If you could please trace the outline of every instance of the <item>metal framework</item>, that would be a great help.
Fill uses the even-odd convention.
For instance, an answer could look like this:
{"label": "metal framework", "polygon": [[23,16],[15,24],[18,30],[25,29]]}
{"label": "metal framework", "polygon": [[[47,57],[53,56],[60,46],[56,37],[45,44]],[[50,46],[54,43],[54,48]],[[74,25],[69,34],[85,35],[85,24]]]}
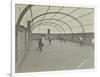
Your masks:
{"label": "metal framework", "polygon": [[[54,28],[60,33],[63,31],[59,29],[58,26],[54,26],[54,24],[50,23],[41,23],[41,25],[42,26],[49,26]],[[40,26],[39,24],[37,25],[36,25],[32,31],[33,31],[38,27]],[[49,25],[46,25],[47,24]]]}
{"label": "metal framework", "polygon": [[[60,12],[64,7],[62,7],[56,12]],[[51,19],[56,16],[56,13],[50,18]]]}
{"label": "metal framework", "polygon": [[41,22],[34,26],[33,25],[32,31],[37,27],[39,26],[37,25],[46,24],[50,24],[48,25],[53,24],[53,26],[57,27],[55,28],[59,27],[64,33],[66,32],[64,28],[60,25],[56,23],[48,21],[49,22]]}
{"label": "metal framework", "polygon": [[56,21],[54,20],[61,22],[66,25],[69,29],[72,34],[73,32],[73,31],[70,25],[63,21],[59,19],[42,19],[44,20],[40,20],[34,23],[33,26],[31,30],[33,30],[33,28],[35,25],[35,24],[40,22],[43,21],[50,20],[48,21],[53,20]]}
{"label": "metal framework", "polygon": [[19,26],[22,19],[26,13],[33,5],[27,5],[20,15],[16,24],[16,26]]}
{"label": "metal framework", "polygon": [[[69,14],[71,14],[75,12],[81,8],[76,8],[76,9],[70,12]],[[62,19],[66,17],[66,15],[61,18],[59,19]]]}
{"label": "metal framework", "polygon": [[[89,13],[82,15],[76,18],[78,19],[88,15],[93,13],[94,12],[89,12]],[[70,22],[74,20],[72,19],[73,20],[69,20],[66,22]]]}
{"label": "metal framework", "polygon": [[36,19],[39,17],[40,17],[47,14],[55,14],[53,13],[62,14],[68,16],[74,19],[74,21],[75,19],[77,23],[78,22],[82,28],[82,29],[85,34],[85,30],[83,25],[78,19],[73,16],[72,15],[61,12],[47,12],[49,13],[44,13],[37,16],[33,18],[30,22],[31,23]]}
{"label": "metal framework", "polygon": [[[69,14],[63,13],[63,12],[60,12],[64,7],[61,7],[57,12],[48,12],[50,8],[50,6],[48,6],[47,11],[45,13],[43,13],[35,17],[34,18],[32,17],[32,11],[31,8],[32,6],[34,6],[34,5],[28,5],[24,9],[20,15],[16,24],[16,26],[20,26],[20,23],[22,19],[27,12],[30,9],[30,12],[31,12],[31,18],[32,18],[31,23],[33,23],[33,25],[32,26],[34,26],[35,24],[33,23],[34,20],[40,17],[43,16],[43,19],[40,21],[41,20],[37,21],[37,24],[38,22],[45,21],[46,19],[44,19],[46,15],[49,15],[49,14],[55,14],[50,19],[47,19],[47,20],[54,20],[54,19],[52,19],[56,14],[62,14],[62,15],[66,15],[58,20],[58,19],[55,19],[55,21],[60,21],[60,22],[63,22],[65,24],[66,23],[66,24],[69,27],[70,30],[73,33],[71,26],[68,24],[70,22],[74,20],[80,24],[80,27],[82,28],[82,30],[85,33],[85,28],[84,28],[84,25],[81,23],[81,21],[79,20],[79,18],[83,17],[93,13],[93,12],[89,12],[90,13],[85,14],[78,17],[74,17],[74,16],[72,16],[71,14],[80,9],[80,8],[76,8],[75,10],[72,11]],[[69,20],[65,22],[66,21],[60,20],[63,19],[64,17],[68,16],[72,18],[72,20]],[[55,25],[56,25],[56,22],[55,22]],[[36,23],[36,22],[35,22]],[[67,22],[68,22],[68,23]]]}

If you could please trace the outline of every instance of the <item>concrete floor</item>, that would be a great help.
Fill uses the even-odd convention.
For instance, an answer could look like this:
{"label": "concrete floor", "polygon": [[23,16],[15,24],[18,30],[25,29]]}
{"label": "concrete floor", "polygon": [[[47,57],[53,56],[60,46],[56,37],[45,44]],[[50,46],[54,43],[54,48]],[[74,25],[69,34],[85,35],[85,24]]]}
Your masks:
{"label": "concrete floor", "polygon": [[37,72],[42,71],[61,70],[65,70],[80,69],[86,69],[93,68],[94,66],[94,52],[92,46],[85,45],[80,47],[80,45],[76,43],[68,42],[68,40],[65,44],[63,41],[56,40],[53,40],[50,46],[48,42],[49,41],[44,41],[44,43],[43,52],[37,51],[37,43],[36,41],[32,41],[30,47],[29,46],[29,51],[27,51],[26,55],[23,61],[22,61],[20,66],[19,67],[21,68],[16,68],[16,72],[20,73],[21,72]]}

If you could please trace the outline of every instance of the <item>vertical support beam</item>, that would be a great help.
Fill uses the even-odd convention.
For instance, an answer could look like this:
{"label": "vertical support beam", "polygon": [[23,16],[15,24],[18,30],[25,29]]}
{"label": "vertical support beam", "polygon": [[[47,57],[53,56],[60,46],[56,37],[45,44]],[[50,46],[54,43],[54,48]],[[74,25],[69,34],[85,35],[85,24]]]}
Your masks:
{"label": "vertical support beam", "polygon": [[48,29],[48,39],[50,39],[50,29]]}
{"label": "vertical support beam", "polygon": [[51,34],[50,36],[51,32],[50,34],[50,27],[48,30],[48,36],[49,44],[51,44]]}
{"label": "vertical support beam", "polygon": [[27,26],[28,36],[28,40],[30,43],[31,37],[31,24],[30,20],[27,21]]}
{"label": "vertical support beam", "polygon": [[26,44],[27,40],[26,33],[27,33],[25,29],[25,47],[26,49],[26,45],[27,43]]}
{"label": "vertical support beam", "polygon": [[18,50],[18,36],[17,27],[15,30],[15,38],[16,36],[15,41],[15,47],[16,45],[15,50],[16,48],[15,53],[15,62],[17,62]]}

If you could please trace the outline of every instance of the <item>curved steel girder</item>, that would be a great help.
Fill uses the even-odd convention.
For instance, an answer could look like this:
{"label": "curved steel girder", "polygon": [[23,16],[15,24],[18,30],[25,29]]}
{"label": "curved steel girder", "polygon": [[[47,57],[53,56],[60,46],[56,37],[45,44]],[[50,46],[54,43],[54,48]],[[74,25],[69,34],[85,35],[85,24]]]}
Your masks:
{"label": "curved steel girder", "polygon": [[20,25],[20,23],[22,19],[26,13],[33,5],[27,5],[24,9],[20,15],[16,24],[16,26]]}
{"label": "curved steel girder", "polygon": [[33,28],[35,24],[41,22],[41,21],[50,20],[55,20],[63,23],[68,26],[68,27],[72,34],[73,32],[73,31],[70,25],[67,23],[59,19],[42,19],[44,20],[40,20],[34,23],[33,24]]}
{"label": "curved steel girder", "polygon": [[[52,27],[56,29],[60,34],[61,31],[60,30],[56,25],[55,27],[53,24],[49,26],[51,27]],[[38,27],[41,26],[37,24],[34,28],[33,30],[36,30],[34,29]],[[40,25],[42,26],[46,26],[46,25]],[[43,22],[42,24],[44,24]],[[47,25],[48,26],[50,25]]]}
{"label": "curved steel girder", "polygon": [[82,28],[82,29],[85,34],[85,29],[83,25],[78,19],[73,16],[72,15],[61,12],[47,12],[49,13],[44,13],[37,16],[32,19],[31,22],[32,22],[39,17],[40,17],[47,14],[55,14],[53,13],[62,14],[68,16],[72,18],[77,22],[79,23]]}
{"label": "curved steel girder", "polygon": [[59,27],[65,34],[65,31],[63,27],[56,23],[52,22],[40,22],[40,23],[34,26],[33,25],[32,32],[33,30],[37,25],[46,24],[52,24],[56,26],[54,27]]}

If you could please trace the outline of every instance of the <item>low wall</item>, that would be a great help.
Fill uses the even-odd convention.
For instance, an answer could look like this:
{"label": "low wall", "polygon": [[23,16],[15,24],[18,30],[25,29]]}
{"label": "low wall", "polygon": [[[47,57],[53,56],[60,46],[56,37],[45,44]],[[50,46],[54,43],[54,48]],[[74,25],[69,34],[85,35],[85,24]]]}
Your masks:
{"label": "low wall", "polygon": [[[82,37],[84,45],[85,44],[92,45],[92,40],[94,37],[94,33],[76,33],[70,34],[71,33],[67,34],[52,34],[50,35],[52,40],[61,40],[70,41],[78,43],[80,42],[79,37]],[[32,34],[32,38],[33,40],[37,40],[41,35],[44,35],[46,40],[47,38],[48,40],[47,35],[48,34],[42,34],[38,33],[36,34]]]}
{"label": "low wall", "polygon": [[17,26],[16,29],[16,37],[15,35],[16,44],[15,42],[16,46],[15,48],[16,48],[15,53],[15,57],[16,61],[15,59],[16,65],[18,65],[20,63],[23,57],[24,56],[29,43],[29,33],[27,29],[22,26]]}

